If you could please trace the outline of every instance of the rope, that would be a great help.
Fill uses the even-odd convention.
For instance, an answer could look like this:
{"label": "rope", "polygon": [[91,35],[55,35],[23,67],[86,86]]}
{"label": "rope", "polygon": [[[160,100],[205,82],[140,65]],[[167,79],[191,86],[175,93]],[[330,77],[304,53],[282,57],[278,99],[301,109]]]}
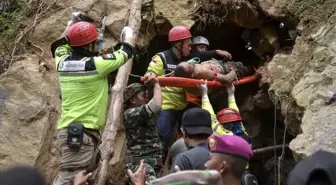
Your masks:
{"label": "rope", "polygon": [[277,170],[277,166],[276,151],[276,130],[277,122],[276,115],[277,117],[276,110],[276,103],[275,101],[274,108],[274,122],[273,127],[274,125],[273,133],[273,137],[274,143],[273,141],[274,149],[274,179],[275,177],[274,181],[274,185],[277,185],[276,181],[277,173],[276,174]]}
{"label": "rope", "polygon": [[194,64],[199,64],[201,60],[200,59],[199,57],[195,57],[187,61],[187,63]]}
{"label": "rope", "polygon": [[282,151],[281,155],[278,159],[278,185],[281,185],[281,170],[280,172],[281,167],[281,163],[284,157],[285,153],[285,144],[286,136],[287,124],[285,124],[283,139],[282,147]]}
{"label": "rope", "polygon": [[[165,71],[171,71],[167,74],[161,76],[165,77],[169,76],[174,73],[174,70],[169,69],[165,69]],[[144,77],[144,76],[132,74],[130,73],[129,75],[133,77],[140,78]]]}

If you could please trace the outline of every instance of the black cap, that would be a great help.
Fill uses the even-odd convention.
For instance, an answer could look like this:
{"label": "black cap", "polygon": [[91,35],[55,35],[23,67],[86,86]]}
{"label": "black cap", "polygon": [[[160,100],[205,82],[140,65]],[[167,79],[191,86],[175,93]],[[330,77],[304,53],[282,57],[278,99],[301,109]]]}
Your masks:
{"label": "black cap", "polygon": [[45,185],[45,180],[44,176],[41,172],[41,171],[34,167],[26,166],[17,166],[8,169],[5,171],[0,172],[0,184],[3,185],[23,185],[21,184],[30,185]]}
{"label": "black cap", "polygon": [[315,183],[323,185],[336,184],[336,154],[329,152],[320,150],[316,152],[307,158],[296,165],[289,175],[287,185],[300,185],[315,184]]}
{"label": "black cap", "polygon": [[197,108],[193,108],[186,110],[182,118],[182,127],[188,134],[189,135],[206,134],[211,135],[213,131],[212,132],[211,123],[211,118],[210,113],[206,110],[196,107]]}

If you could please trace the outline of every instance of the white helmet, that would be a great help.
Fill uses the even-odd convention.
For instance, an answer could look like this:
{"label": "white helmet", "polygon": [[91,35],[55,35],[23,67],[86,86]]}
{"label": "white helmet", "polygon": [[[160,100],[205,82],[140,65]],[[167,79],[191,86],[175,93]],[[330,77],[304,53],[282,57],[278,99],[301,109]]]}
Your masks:
{"label": "white helmet", "polygon": [[192,39],[192,44],[195,45],[200,44],[204,44],[208,46],[209,46],[209,42],[205,37],[201,36],[197,36]]}

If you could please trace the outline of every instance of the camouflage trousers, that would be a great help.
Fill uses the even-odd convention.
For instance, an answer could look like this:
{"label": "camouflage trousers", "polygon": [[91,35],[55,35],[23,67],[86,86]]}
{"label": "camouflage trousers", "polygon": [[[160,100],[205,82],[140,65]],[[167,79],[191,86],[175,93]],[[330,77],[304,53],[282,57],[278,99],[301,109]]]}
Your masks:
{"label": "camouflage trousers", "polygon": [[[160,177],[162,167],[162,163],[160,164],[158,164],[157,159],[159,159],[160,158],[145,157],[141,158],[145,161],[146,173],[146,184],[148,184],[155,179]],[[126,163],[125,170],[129,169],[133,171],[131,172],[135,172],[139,167],[140,163],[139,157],[135,160],[131,158],[126,158]],[[131,179],[127,176],[126,184],[128,185],[132,185]]]}
{"label": "camouflage trousers", "polygon": [[245,76],[249,76],[254,74],[254,71],[252,67],[243,65],[243,63],[239,62],[233,62],[232,61],[228,62],[222,63],[223,71],[224,69],[224,74],[226,74],[230,72],[230,68],[233,67],[235,69],[236,69],[238,77],[240,77],[240,78]]}

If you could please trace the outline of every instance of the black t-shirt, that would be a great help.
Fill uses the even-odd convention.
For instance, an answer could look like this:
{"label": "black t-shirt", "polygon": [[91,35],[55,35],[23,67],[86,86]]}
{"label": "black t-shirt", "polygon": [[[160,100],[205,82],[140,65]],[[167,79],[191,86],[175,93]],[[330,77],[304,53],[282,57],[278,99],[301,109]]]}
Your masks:
{"label": "black t-shirt", "polygon": [[180,154],[176,160],[175,160],[171,170],[171,174],[175,172],[174,166],[176,165],[182,170],[180,171],[189,170],[205,170],[205,166],[203,165],[208,161],[209,155],[209,151],[208,146],[206,142],[203,142],[192,148],[189,148],[189,150],[184,152]]}

